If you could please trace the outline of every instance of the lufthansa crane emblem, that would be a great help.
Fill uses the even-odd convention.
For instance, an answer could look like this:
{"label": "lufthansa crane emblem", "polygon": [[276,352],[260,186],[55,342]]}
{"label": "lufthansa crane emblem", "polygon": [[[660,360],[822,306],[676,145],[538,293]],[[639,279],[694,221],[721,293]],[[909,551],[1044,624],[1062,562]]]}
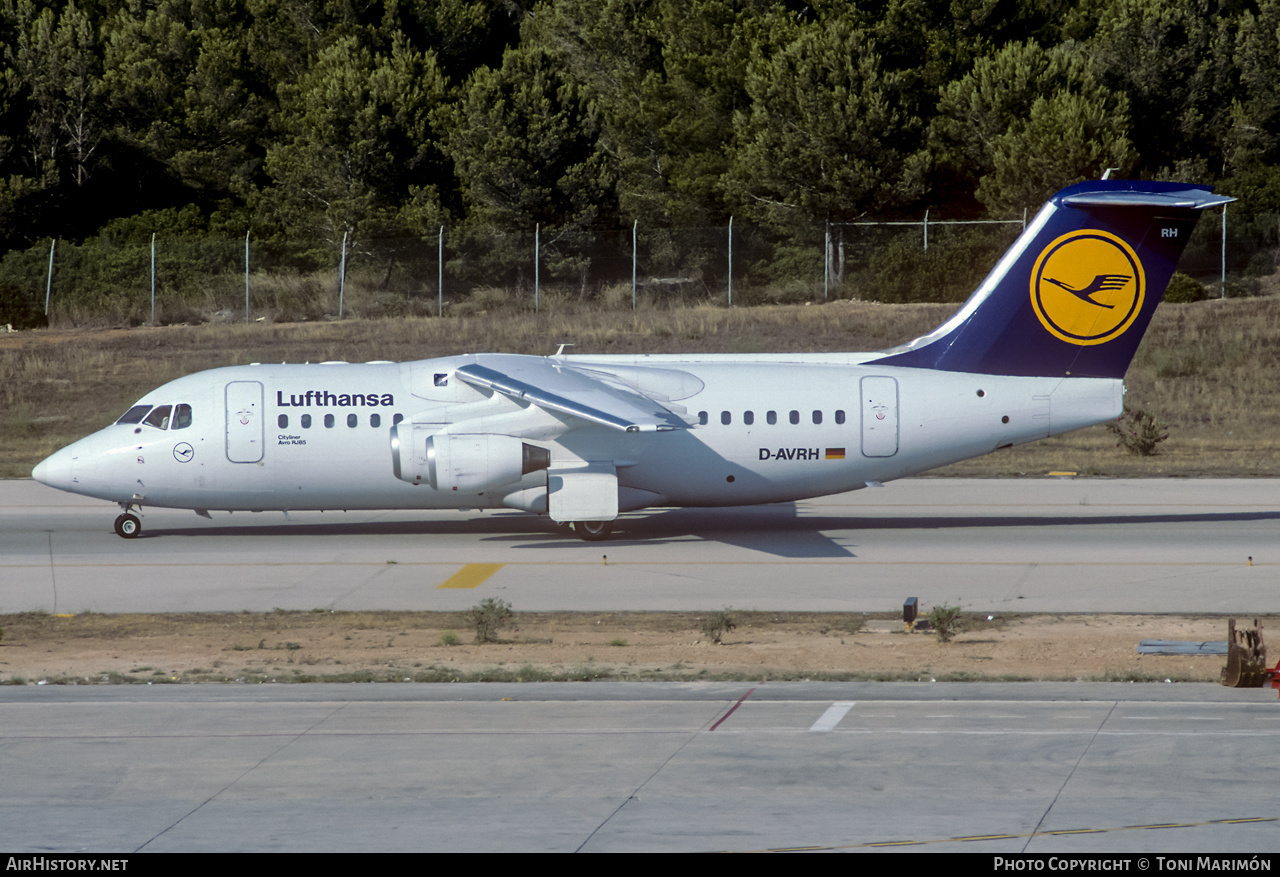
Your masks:
{"label": "lufthansa crane emblem", "polygon": [[1134,250],[1120,238],[1108,232],[1088,229],[1065,234],[1054,240],[1040,253],[1031,275],[1030,296],[1037,318],[1046,329],[1057,338],[1076,345],[1097,345],[1118,338],[1128,330],[1141,310],[1145,295],[1145,272]]}

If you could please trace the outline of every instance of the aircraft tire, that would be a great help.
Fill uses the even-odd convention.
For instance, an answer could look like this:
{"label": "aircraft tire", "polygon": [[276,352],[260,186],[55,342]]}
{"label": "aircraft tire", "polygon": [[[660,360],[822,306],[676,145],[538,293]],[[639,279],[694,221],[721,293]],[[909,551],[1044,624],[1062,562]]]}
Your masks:
{"label": "aircraft tire", "polygon": [[142,531],[142,526],[139,518],[135,515],[126,513],[119,516],[115,519],[114,528],[117,535],[123,538],[130,539],[138,537]]}
{"label": "aircraft tire", "polygon": [[573,524],[574,532],[585,541],[602,541],[608,539],[612,532],[613,521],[578,521]]}

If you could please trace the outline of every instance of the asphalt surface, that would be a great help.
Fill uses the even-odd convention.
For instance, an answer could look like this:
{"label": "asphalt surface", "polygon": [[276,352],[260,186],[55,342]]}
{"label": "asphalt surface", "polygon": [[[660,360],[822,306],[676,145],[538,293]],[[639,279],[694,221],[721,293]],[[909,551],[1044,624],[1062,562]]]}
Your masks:
{"label": "asphalt surface", "polygon": [[[517,850],[593,851],[918,850],[1010,855],[1022,852],[1265,853],[1280,851],[1280,800],[1267,767],[1280,725],[1280,705],[1271,689],[1230,690],[1210,685],[936,684],[585,684],[0,687],[0,846],[11,852]],[[115,508],[23,481],[0,482],[0,611],[229,611],[292,608],[459,609],[496,594],[522,609],[758,609],[890,611],[905,598],[1031,612],[1280,612],[1280,494],[1275,481],[916,480],[813,502],[749,509],[660,511],[626,517],[611,543],[583,543],[530,516],[490,513],[222,515],[209,522],[186,513],[147,510],[144,538],[126,542],[110,532]]]}
{"label": "asphalt surface", "polygon": [[0,800],[0,831],[8,852],[271,851],[743,851],[802,848],[859,851],[902,849],[1008,855],[1024,852],[1258,853],[1280,850],[1280,811],[1268,765],[1280,719],[1271,691],[1234,691],[1203,685],[746,684],[176,686],[0,689],[0,761],[7,792]]}
{"label": "asphalt surface", "polygon": [[729,605],[739,609],[810,611],[895,611],[909,595],[927,604],[957,604],[971,611],[1280,613],[1280,482],[1273,480],[916,479],[817,500],[749,508],[660,510],[624,516],[610,542],[585,543],[540,517],[512,512],[370,512],[225,514],[206,520],[191,513],[147,508],[142,538],[125,541],[112,533],[113,504],[72,496],[30,481],[0,481],[0,611],[107,612],[351,609],[456,610],[469,608],[484,596],[501,596],[519,610],[701,610]]}

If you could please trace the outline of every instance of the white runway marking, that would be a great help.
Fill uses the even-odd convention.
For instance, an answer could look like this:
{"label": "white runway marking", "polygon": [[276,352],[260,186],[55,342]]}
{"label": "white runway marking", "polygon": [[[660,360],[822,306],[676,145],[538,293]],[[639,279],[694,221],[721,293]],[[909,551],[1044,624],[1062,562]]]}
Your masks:
{"label": "white runway marking", "polygon": [[833,730],[852,708],[856,702],[834,702],[812,726],[809,730],[815,732],[824,732]]}

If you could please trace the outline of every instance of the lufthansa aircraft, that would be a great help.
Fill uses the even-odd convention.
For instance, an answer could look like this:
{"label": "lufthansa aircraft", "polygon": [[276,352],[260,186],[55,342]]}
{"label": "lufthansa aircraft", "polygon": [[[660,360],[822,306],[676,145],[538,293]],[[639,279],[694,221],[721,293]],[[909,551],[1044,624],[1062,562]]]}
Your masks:
{"label": "lufthansa aircraft", "polygon": [[620,512],[670,506],[731,506],[790,501],[859,489],[1000,449],[1114,419],[1122,413],[1124,375],[1202,209],[1231,201],[1200,185],[1109,180],[1080,183],[1055,195],[959,311],[935,331],[894,349],[874,353],[628,356],[471,354],[404,363],[255,364],[214,369],[178,379],[147,394],[113,424],[55,453],[34,468],[33,477],[46,485],[120,504],[115,530],[123,538],[141,535],[140,507],[186,508],[208,518],[210,511],[511,508],[546,515],[590,540],[607,538]]}

